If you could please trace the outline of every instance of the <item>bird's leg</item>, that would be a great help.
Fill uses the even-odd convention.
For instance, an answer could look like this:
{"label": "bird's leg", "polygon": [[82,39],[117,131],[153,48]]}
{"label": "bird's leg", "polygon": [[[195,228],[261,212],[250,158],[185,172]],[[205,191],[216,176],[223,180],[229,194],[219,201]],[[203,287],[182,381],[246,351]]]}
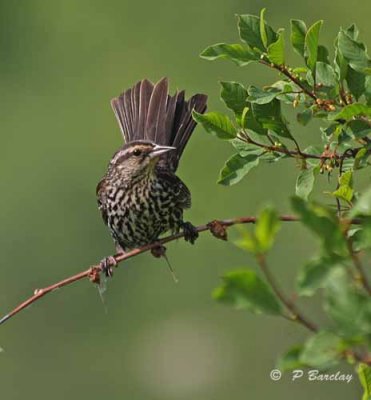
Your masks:
{"label": "bird's leg", "polygon": [[166,247],[162,244],[159,242],[157,243],[155,243],[155,247],[151,248],[151,253],[154,257],[158,258],[162,257],[165,259],[171,274],[175,283],[178,283],[178,280],[176,276],[175,272],[172,267],[166,254]]}
{"label": "bird's leg", "polygon": [[113,271],[112,267],[117,265],[117,263],[116,259],[112,256],[109,256],[100,261],[100,266],[101,270],[105,275],[107,277],[112,277],[113,275]]}
{"label": "bird's leg", "polygon": [[182,222],[180,226],[183,230],[184,235],[184,239],[192,244],[194,244],[199,235],[199,234],[196,228],[192,223],[188,222]]}

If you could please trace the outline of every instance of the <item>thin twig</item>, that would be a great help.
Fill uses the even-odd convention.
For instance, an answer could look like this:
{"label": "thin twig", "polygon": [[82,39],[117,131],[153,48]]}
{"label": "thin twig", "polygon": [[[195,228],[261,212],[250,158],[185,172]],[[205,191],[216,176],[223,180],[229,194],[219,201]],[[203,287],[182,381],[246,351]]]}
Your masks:
{"label": "thin twig", "polygon": [[357,271],[358,275],[357,279],[358,278],[364,288],[371,297],[371,285],[368,281],[366,274],[364,271],[362,264],[356,252],[354,251],[352,242],[351,238],[345,238],[347,239],[347,243],[348,249],[350,255],[354,266]]}
{"label": "thin twig", "polygon": [[[6,315],[0,319],[0,325],[7,321],[24,309],[46,295],[57,289],[71,284],[84,278],[90,278],[91,281],[95,282],[99,282],[99,276],[102,271],[102,264],[97,264],[88,268],[88,269],[42,289],[36,289],[33,296],[30,297],[16,307]],[[181,232],[162,239],[154,243],[137,248],[125,253],[121,253],[107,258],[107,266],[110,267],[116,266],[121,262],[157,247],[161,244],[165,244],[180,238],[184,237],[184,233]],[[199,233],[207,231],[211,231],[216,237],[223,238],[221,233],[214,229],[215,225],[226,228],[236,224],[256,223],[258,217],[250,216],[246,217],[243,217],[212,222],[207,224],[198,226],[195,228]],[[291,215],[282,215],[279,220],[288,222],[298,221],[298,217]]]}
{"label": "thin twig", "polygon": [[291,320],[299,323],[303,325],[308,329],[313,332],[317,332],[318,330],[317,326],[312,322],[307,319],[297,308],[293,302],[286,298],[286,297],[268,268],[266,261],[265,255],[258,255],[257,258],[258,263],[262,272],[266,278],[269,284],[276,295],[290,312],[291,314]]}

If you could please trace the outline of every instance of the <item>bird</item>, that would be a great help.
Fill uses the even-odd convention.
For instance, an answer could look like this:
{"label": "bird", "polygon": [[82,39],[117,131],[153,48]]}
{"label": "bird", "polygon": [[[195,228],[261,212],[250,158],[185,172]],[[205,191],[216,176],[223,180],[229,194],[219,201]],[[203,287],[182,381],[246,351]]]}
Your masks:
{"label": "bird", "polygon": [[[191,194],[188,188],[176,174],[177,167],[186,145],[196,126],[196,122],[192,119],[192,112],[205,113],[207,104],[207,96],[203,94],[196,94],[186,100],[184,90],[169,95],[168,78],[163,78],[154,84],[149,79],[144,79],[110,101],[125,143],[112,156],[105,174],[98,184],[96,190],[98,205],[104,222],[108,228],[119,253],[152,243],[158,242],[160,236],[167,232],[178,233],[182,228],[185,240],[193,244],[198,235],[194,225],[183,220],[183,211],[191,207]],[[109,257],[101,261],[102,270],[109,276],[113,275],[111,266],[115,264],[115,258]]]}

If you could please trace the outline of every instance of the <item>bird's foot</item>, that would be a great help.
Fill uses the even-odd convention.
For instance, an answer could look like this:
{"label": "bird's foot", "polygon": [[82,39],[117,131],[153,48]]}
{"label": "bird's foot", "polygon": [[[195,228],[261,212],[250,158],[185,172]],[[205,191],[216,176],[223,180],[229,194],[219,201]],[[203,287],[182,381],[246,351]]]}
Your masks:
{"label": "bird's foot", "polygon": [[117,265],[117,263],[116,259],[112,256],[109,256],[105,258],[100,262],[100,267],[102,272],[104,273],[106,277],[112,277],[113,275],[113,267]]}
{"label": "bird's foot", "polygon": [[195,226],[193,225],[189,222],[184,222],[180,225],[183,230],[184,235],[184,239],[192,244],[194,244],[196,240],[199,236],[199,234]]}
{"label": "bird's foot", "polygon": [[162,244],[159,242],[153,244],[156,246],[151,248],[151,253],[154,257],[158,258],[162,257],[166,255],[166,247]]}

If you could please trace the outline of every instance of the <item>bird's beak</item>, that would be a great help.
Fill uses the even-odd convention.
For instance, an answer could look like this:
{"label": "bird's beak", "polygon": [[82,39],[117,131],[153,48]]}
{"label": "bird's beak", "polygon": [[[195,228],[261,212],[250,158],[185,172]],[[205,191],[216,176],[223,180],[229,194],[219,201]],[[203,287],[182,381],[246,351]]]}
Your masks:
{"label": "bird's beak", "polygon": [[150,158],[155,158],[161,156],[161,155],[170,151],[176,150],[176,147],[166,146],[155,145],[155,146],[152,150],[149,155]]}

